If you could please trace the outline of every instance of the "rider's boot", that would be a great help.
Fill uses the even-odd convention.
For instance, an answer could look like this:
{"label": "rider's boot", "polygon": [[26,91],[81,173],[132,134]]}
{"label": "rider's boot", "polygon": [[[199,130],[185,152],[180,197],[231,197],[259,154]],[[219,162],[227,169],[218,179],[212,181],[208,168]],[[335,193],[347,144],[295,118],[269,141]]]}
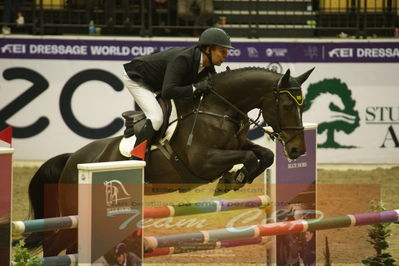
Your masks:
{"label": "rider's boot", "polygon": [[153,127],[152,124],[151,120],[147,119],[143,127],[137,137],[134,148],[131,152],[132,157],[129,159],[134,160],[145,160],[150,148],[152,138],[153,138],[156,132]]}

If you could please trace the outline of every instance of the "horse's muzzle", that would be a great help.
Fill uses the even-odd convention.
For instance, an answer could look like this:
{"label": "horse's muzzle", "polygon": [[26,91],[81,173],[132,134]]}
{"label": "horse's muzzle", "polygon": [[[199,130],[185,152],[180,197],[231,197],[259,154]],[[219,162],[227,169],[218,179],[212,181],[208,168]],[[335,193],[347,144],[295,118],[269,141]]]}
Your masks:
{"label": "horse's muzzle", "polygon": [[302,155],[306,152],[306,148],[305,144],[303,128],[288,128],[292,130],[288,131],[283,131],[281,135],[279,137],[279,141],[283,144],[284,148],[284,155],[288,158],[292,160],[296,159]]}
{"label": "horse's muzzle", "polygon": [[291,159],[296,159],[302,155],[306,152],[306,149],[305,149],[295,146],[291,147],[286,147],[288,148],[287,153],[288,157]]}

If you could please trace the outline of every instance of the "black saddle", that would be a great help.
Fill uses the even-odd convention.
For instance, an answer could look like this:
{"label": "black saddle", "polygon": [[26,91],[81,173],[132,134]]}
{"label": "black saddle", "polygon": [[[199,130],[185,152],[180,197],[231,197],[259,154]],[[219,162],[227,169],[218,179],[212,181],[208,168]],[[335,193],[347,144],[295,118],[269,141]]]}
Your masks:
{"label": "black saddle", "polygon": [[[146,117],[143,111],[139,110],[130,110],[122,113],[122,117],[125,119],[125,123],[124,138],[128,138],[139,133],[144,125],[147,118]],[[163,122],[162,126],[158,132],[154,135],[153,143],[159,141],[164,135],[169,124],[169,119],[171,112],[171,100],[164,99],[158,96],[157,100],[161,107],[163,114]]]}

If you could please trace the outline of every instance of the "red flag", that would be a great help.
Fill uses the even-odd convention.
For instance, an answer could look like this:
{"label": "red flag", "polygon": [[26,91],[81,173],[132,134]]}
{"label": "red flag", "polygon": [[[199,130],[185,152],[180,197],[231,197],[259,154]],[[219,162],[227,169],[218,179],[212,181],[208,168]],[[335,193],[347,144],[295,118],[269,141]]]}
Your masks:
{"label": "red flag", "polygon": [[12,142],[12,127],[10,126],[4,129],[5,130],[0,131],[0,140],[4,141],[10,144],[11,146]]}

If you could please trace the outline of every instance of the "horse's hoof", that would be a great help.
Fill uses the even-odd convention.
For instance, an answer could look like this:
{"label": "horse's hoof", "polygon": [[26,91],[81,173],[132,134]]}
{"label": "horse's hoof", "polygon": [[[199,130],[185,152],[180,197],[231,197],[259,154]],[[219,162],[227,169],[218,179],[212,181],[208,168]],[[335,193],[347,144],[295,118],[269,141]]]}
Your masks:
{"label": "horse's hoof", "polygon": [[218,183],[218,184],[214,192],[214,196],[219,196],[223,194],[227,193],[231,190],[232,190],[231,186],[230,184],[226,184]]}
{"label": "horse's hoof", "polygon": [[220,178],[218,183],[214,192],[214,196],[218,196],[226,193],[233,189],[231,189],[231,185],[234,181],[233,177],[231,173],[226,173]]}
{"label": "horse's hoof", "polygon": [[244,178],[243,180],[245,180],[246,174],[246,170],[244,171],[239,170],[233,174],[229,172],[229,173],[224,174],[220,179],[215,190],[214,195],[214,196],[218,196],[227,193],[232,190],[236,191],[245,185],[245,182],[238,182],[239,179]]}

